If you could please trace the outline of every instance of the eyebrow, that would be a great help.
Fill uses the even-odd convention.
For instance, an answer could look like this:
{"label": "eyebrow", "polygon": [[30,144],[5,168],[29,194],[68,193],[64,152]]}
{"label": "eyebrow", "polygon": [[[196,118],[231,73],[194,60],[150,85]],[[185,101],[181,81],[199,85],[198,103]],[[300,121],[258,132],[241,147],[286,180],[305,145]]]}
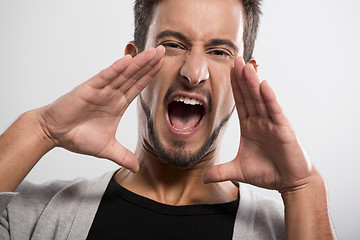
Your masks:
{"label": "eyebrow", "polygon": [[[155,38],[155,41],[157,44],[160,40],[161,39],[165,37],[173,37],[183,42],[187,45],[191,45],[191,41],[183,34],[182,33],[170,30],[166,30],[157,34]],[[210,39],[206,44],[206,46],[212,46],[225,45],[231,48],[237,53],[239,50],[239,49],[231,40],[225,39]]]}
{"label": "eyebrow", "polygon": [[190,41],[186,36],[179,32],[169,30],[165,30],[157,34],[155,38],[155,42],[157,43],[159,42],[161,38],[168,37],[173,37],[183,42],[187,45],[191,45]]}
{"label": "eyebrow", "polygon": [[231,41],[227,39],[212,39],[208,42],[207,42],[206,46],[214,46],[225,45],[231,48],[232,48],[237,54],[239,50],[237,46]]}

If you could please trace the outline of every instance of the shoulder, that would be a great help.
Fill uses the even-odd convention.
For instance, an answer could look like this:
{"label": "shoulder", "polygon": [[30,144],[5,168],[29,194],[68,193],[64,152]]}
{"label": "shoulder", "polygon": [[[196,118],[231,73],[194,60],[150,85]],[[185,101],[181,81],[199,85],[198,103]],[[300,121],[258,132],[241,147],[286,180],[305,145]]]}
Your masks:
{"label": "shoulder", "polygon": [[[101,194],[100,198],[103,192],[107,186],[114,172],[109,172],[101,176],[93,179],[79,178],[67,181],[61,180],[56,180],[40,184],[34,184],[28,181],[22,182],[16,190],[16,194],[9,204],[9,208],[17,209],[21,208],[25,211],[29,211],[42,212],[44,208],[48,208],[50,207],[54,208],[58,205],[63,208],[67,205],[72,205],[77,202],[81,201],[89,195],[95,196],[93,195]],[[15,211],[19,213],[19,210]]]}
{"label": "shoulder", "polygon": [[237,234],[239,239],[285,239],[284,207],[280,201],[266,197],[255,192],[241,183],[239,187],[240,195],[240,200],[235,223],[234,236]]}
{"label": "shoulder", "polygon": [[28,203],[33,201],[37,203],[45,203],[50,201],[57,197],[63,197],[61,198],[72,197],[81,197],[81,194],[91,191],[94,191],[105,184],[105,188],[113,174],[113,172],[109,172],[101,176],[93,179],[82,178],[78,178],[71,180],[55,180],[43,183],[44,184],[35,184],[28,181],[24,181],[20,184],[16,190],[16,195],[13,200],[15,202],[24,198],[25,198]]}
{"label": "shoulder", "polygon": [[85,215],[94,215],[103,194],[114,172],[109,172],[95,179],[78,178],[70,181],[57,180],[41,184],[35,184],[25,181],[19,185],[13,198],[8,205],[6,213],[10,225],[12,225],[12,236],[19,236],[19,239],[24,239],[24,237],[32,235],[33,236],[42,236],[54,234],[54,233],[68,235],[72,225],[77,218],[81,221]]}

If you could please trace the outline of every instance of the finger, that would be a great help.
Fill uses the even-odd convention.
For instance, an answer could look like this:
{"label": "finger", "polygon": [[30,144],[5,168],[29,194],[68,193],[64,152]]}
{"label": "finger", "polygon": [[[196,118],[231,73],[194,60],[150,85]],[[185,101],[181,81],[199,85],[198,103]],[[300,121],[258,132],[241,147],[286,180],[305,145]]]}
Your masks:
{"label": "finger", "polygon": [[205,173],[203,177],[203,182],[206,183],[212,183],[226,181],[230,180],[237,181],[242,181],[243,179],[242,172],[241,174],[241,169],[239,169],[239,165],[235,163],[234,159],[233,161],[226,163],[210,167]]}
{"label": "finger", "polygon": [[253,117],[259,116],[258,111],[257,111],[255,102],[249,88],[245,74],[245,68],[247,68],[249,64],[247,64],[243,67],[242,67],[241,71],[237,70],[241,68],[241,63],[238,62],[240,61],[235,61],[235,67],[236,71],[235,71],[238,81],[237,81],[240,88],[243,96],[244,102],[246,106],[248,113],[249,116],[255,116]]}
{"label": "finger", "polygon": [[248,113],[247,109],[242,92],[238,83],[237,74],[236,75],[235,71],[242,71],[239,69],[242,69],[244,65],[244,63],[241,57],[235,60],[236,61],[241,61],[242,65],[240,64],[238,64],[237,68],[233,68],[231,72],[231,82],[234,99],[235,100],[235,104],[238,114],[240,120],[244,119],[248,117]]}
{"label": "finger", "polygon": [[122,74],[117,77],[112,84],[113,89],[118,89],[123,92],[126,92],[129,87],[130,87],[139,79],[145,74],[152,69],[152,67],[156,65],[158,61],[160,61],[163,56],[163,52],[165,51],[163,46],[160,46],[155,49],[154,48],[150,48],[141,53],[134,57],[132,63],[124,70]]}
{"label": "finger", "polygon": [[115,140],[110,144],[109,144],[107,148],[100,156],[108,159],[130,170],[135,173],[139,170],[139,164],[137,159],[135,155],[130,151],[124,147],[116,140]]}
{"label": "finger", "polygon": [[165,48],[162,46],[160,46],[156,48],[156,52],[155,55],[151,61],[149,62],[143,67],[139,70],[134,73],[128,80],[123,83],[123,84],[119,89],[120,91],[125,92],[138,81],[140,81],[143,77],[147,78],[147,75],[151,74],[153,70],[154,67],[158,65],[158,63],[162,60],[162,56],[163,58],[165,52]]}
{"label": "finger", "polygon": [[276,96],[274,92],[270,86],[267,81],[263,81],[260,86],[261,93],[263,97],[267,107],[270,116],[273,121],[278,124],[286,124],[288,121],[286,117],[283,112],[281,107],[277,100]]}
{"label": "finger", "polygon": [[248,89],[252,97],[252,99],[255,105],[257,112],[261,117],[268,118],[269,114],[267,107],[260,90],[260,81],[256,72],[253,65],[251,64],[247,64],[244,68],[244,73],[247,85],[247,89]]}
{"label": "finger", "polygon": [[123,85],[132,75],[139,71],[147,64],[152,60],[156,53],[155,49],[154,48],[150,48],[146,50],[135,56],[132,60],[130,65],[115,79],[114,80],[111,85],[112,88],[117,89]]}
{"label": "finger", "polygon": [[137,96],[140,94],[140,93],[149,83],[159,71],[161,68],[163,64],[163,59],[161,59],[152,69],[134,84],[126,91],[125,96],[129,101],[130,102]]}
{"label": "finger", "polygon": [[118,60],[109,67],[101,71],[100,73],[90,80],[92,82],[92,86],[96,88],[102,88],[109,84],[112,81],[125,69],[129,66],[132,60],[132,59],[131,55],[125,55],[125,56]]}

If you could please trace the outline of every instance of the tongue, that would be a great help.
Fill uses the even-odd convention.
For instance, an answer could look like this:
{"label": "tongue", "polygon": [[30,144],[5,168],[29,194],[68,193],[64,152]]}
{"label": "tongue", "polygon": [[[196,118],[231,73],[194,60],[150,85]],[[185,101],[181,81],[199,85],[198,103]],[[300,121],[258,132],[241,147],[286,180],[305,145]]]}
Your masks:
{"label": "tongue", "polygon": [[169,118],[171,123],[176,129],[181,130],[189,130],[195,127],[200,120],[202,116],[202,106],[198,105],[189,105],[179,102],[174,102],[169,105]]}

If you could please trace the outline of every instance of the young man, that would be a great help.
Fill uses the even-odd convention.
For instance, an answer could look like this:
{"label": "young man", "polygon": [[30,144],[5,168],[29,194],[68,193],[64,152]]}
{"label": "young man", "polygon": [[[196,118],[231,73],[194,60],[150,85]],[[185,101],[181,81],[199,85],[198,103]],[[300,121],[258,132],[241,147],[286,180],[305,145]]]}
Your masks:
{"label": "young man", "polygon": [[[284,238],[295,239],[334,239],[327,207],[326,189],[322,179],[307,157],[267,82],[260,83],[253,65],[243,63],[250,60],[255,34],[249,36],[252,21],[256,16],[259,1],[220,0],[163,0],[158,1],[137,1],[135,40],[126,46],[126,56],[48,106],[28,112],[19,118],[0,138],[0,210],[3,214],[0,232],[1,239],[97,239],[101,238],[112,239],[279,239]],[[93,181],[54,182],[46,186],[34,186],[28,183],[19,184],[43,155],[55,147],[62,147],[75,152],[109,159],[124,167],[115,173],[109,173]],[[136,151],[132,153],[116,142],[115,133],[121,117],[129,104],[138,95],[139,136]],[[239,116],[241,132],[240,144],[233,144],[239,149],[234,161],[218,166],[221,137],[234,108]],[[281,193],[285,208],[285,219],[281,208],[276,203],[253,194],[239,182],[245,182],[261,187],[277,190]]]}

